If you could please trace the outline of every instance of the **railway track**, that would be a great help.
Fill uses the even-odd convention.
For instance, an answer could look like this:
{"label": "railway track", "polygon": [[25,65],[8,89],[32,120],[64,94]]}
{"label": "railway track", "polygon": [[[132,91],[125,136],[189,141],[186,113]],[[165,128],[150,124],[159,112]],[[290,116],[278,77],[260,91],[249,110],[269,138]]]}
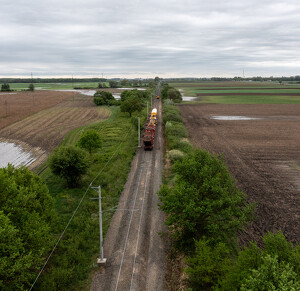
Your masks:
{"label": "railway track", "polygon": [[102,267],[94,277],[90,290],[163,290],[165,262],[165,245],[163,239],[159,236],[159,232],[165,231],[164,220],[164,215],[158,208],[158,198],[156,194],[161,183],[162,169],[162,161],[163,147],[161,119],[161,104],[157,100],[155,105],[158,109],[159,117],[156,133],[154,150],[150,151],[145,151],[141,148],[137,150],[137,153],[132,163],[131,171],[119,202],[118,208],[113,218],[104,243],[104,256],[107,260],[106,266]]}

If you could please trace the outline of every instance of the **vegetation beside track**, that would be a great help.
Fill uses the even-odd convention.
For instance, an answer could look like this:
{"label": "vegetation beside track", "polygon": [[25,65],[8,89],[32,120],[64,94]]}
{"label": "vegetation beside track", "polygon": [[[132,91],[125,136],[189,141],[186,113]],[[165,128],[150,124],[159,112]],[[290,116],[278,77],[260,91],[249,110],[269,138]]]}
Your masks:
{"label": "vegetation beside track", "polygon": [[237,233],[250,218],[253,206],[246,203],[244,195],[234,186],[234,182],[221,158],[202,150],[192,148],[192,146],[183,147],[181,143],[175,145],[173,141],[183,141],[186,137],[186,132],[177,108],[173,106],[164,106],[164,120],[167,143],[169,147],[166,157],[165,183],[159,193],[161,200],[161,208],[168,214],[166,223],[169,227],[173,246],[170,252],[171,265],[181,264],[174,273],[174,265],[168,268],[173,270],[168,275],[168,290],[175,290],[178,286],[192,290],[297,290],[300,285],[300,245],[294,246],[288,242],[281,232],[275,234],[269,233],[263,238],[264,248],[258,247],[255,242],[244,248],[240,247],[237,242]]}
{"label": "vegetation beside track", "polygon": [[44,272],[36,283],[35,290],[78,290],[87,288],[89,274],[97,268],[96,259],[99,252],[99,231],[98,200],[92,200],[88,198],[97,197],[97,193],[88,187],[92,181],[94,186],[101,185],[102,192],[103,222],[103,230],[105,236],[113,214],[129,172],[132,159],[137,146],[137,127],[136,116],[129,118],[127,113],[121,113],[119,107],[110,107],[112,111],[110,118],[106,120],[73,130],[65,139],[62,145],[76,145],[82,133],[87,130],[97,131],[101,135],[102,147],[89,155],[89,171],[84,177],[80,188],[72,189],[67,188],[64,180],[53,175],[48,167],[40,175],[48,187],[51,195],[54,199],[55,208],[58,218],[51,231],[56,234],[54,238],[56,240],[63,231],[80,201],[84,197],[80,206],[53,255],[50,259]]}

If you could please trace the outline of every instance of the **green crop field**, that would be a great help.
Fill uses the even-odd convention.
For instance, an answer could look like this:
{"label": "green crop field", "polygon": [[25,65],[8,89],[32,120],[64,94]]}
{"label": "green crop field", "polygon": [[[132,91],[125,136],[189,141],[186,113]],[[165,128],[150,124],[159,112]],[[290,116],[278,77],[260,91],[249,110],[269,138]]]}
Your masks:
{"label": "green crop field", "polygon": [[170,85],[180,89],[184,96],[198,97],[198,100],[191,102],[204,103],[234,104],[300,104],[300,84],[281,84],[274,82],[199,82],[197,83],[173,83]]}
{"label": "green crop field", "polygon": [[[75,88],[73,87],[88,88],[86,87],[93,88],[97,88],[99,83],[97,82],[75,82],[73,83],[34,83],[35,89],[38,90],[70,90]],[[28,89],[29,83],[10,83],[10,89],[19,91]]]}

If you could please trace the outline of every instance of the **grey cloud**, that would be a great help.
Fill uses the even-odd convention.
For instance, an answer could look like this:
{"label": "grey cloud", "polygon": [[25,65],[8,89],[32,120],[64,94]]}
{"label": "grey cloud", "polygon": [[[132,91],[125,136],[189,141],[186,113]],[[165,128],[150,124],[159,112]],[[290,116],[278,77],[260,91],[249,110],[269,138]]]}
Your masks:
{"label": "grey cloud", "polygon": [[92,0],[82,1],[40,1],[34,0],[30,4],[26,1],[5,2],[0,11],[0,33],[5,36],[0,47],[0,75],[27,74],[35,69],[41,74],[73,74],[93,74],[106,70],[111,74],[128,73],[152,74],[156,72],[185,75],[206,76],[215,74],[233,76],[239,73],[243,67],[254,75],[298,75],[300,58],[298,51],[300,43],[300,5],[297,1],[289,0],[284,2],[264,0],[224,1],[199,1],[195,0],[181,1],[140,1],[136,0],[126,1],[117,0],[107,1],[96,1]]}

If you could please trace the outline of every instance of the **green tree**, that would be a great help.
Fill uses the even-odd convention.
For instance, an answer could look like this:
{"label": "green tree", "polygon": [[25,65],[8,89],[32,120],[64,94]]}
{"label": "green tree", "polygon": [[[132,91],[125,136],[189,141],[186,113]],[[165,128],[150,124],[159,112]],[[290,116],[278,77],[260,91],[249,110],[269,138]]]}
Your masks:
{"label": "green tree", "polygon": [[174,168],[176,175],[175,185],[171,187],[164,185],[161,189],[159,193],[162,202],[161,209],[168,214],[167,223],[175,239],[183,246],[189,246],[193,245],[193,239],[199,240],[204,235],[219,241],[227,240],[235,237],[236,231],[242,228],[251,218],[253,205],[247,204],[245,195],[236,188],[234,181],[231,177],[223,161],[203,150],[197,149],[186,155],[182,160],[175,163]]}
{"label": "green tree", "polygon": [[120,99],[122,102],[126,100],[128,97],[132,96],[132,92],[130,90],[127,90],[123,91],[120,95]]}
{"label": "green tree", "polygon": [[130,82],[128,81],[130,80],[124,79],[123,80],[122,79],[120,83],[122,87],[127,87],[131,86]]}
{"label": "green tree", "polygon": [[131,96],[126,99],[126,100],[122,102],[120,108],[122,112],[128,112],[131,118],[132,113],[137,111],[141,111],[143,107],[142,103],[138,97],[136,96]]}
{"label": "green tree", "polygon": [[111,93],[106,91],[97,91],[94,95],[94,102],[97,106],[106,105],[115,105],[114,103],[115,99]]}
{"label": "green tree", "polygon": [[167,99],[171,99],[172,100],[176,103],[181,103],[182,101],[182,96],[181,94],[177,89],[173,88],[169,88],[167,92]]}
{"label": "green tree", "polygon": [[188,267],[185,271],[189,276],[188,280],[190,284],[190,286],[194,288],[194,290],[207,290],[215,285],[218,280],[224,276],[228,271],[233,264],[229,258],[229,249],[224,243],[220,242],[213,246],[210,245],[211,242],[208,239],[204,238],[203,239],[195,242],[195,254],[191,257],[187,259]]}
{"label": "green tree", "polygon": [[64,146],[55,150],[51,156],[49,162],[50,168],[53,173],[64,178],[70,188],[78,186],[82,175],[86,173],[88,166],[88,162],[86,154],[82,149],[76,148],[72,146]]}
{"label": "green tree", "polygon": [[264,247],[260,249],[256,243],[250,243],[250,246],[245,248],[240,252],[236,261],[232,266],[229,271],[220,282],[220,290],[295,290],[299,290],[300,278],[300,245],[293,246],[290,242],[288,242],[282,233],[278,232],[277,234],[269,233],[265,235],[263,239]]}
{"label": "green tree", "polygon": [[7,83],[5,83],[1,85],[1,91],[3,92],[7,92],[12,91],[10,89],[10,85]]}
{"label": "green tree", "polygon": [[98,132],[94,130],[89,130],[85,132],[84,133],[81,137],[78,142],[79,147],[80,147],[89,151],[90,155],[92,152],[92,151],[101,147],[101,140],[100,136]]}
{"label": "green tree", "polygon": [[35,88],[33,83],[30,83],[28,87],[29,92],[30,91],[34,91]]}
{"label": "green tree", "polygon": [[110,80],[109,83],[110,88],[118,88],[118,82],[114,80]]}
{"label": "green tree", "polygon": [[262,263],[258,269],[254,269],[250,271],[250,275],[246,278],[244,280],[241,286],[240,290],[244,291],[259,290],[265,291],[274,290],[300,290],[300,284],[299,275],[294,271],[293,267],[284,261],[279,261],[277,256],[272,256],[268,254],[262,257]]}
{"label": "green tree", "polygon": [[0,169],[0,271],[0,289],[7,290],[26,290],[32,283],[36,275],[36,271],[40,268],[46,254],[51,248],[50,224],[53,220],[55,216],[53,209],[53,200],[50,195],[47,188],[38,176],[34,174],[24,167],[17,169],[10,165],[6,168]]}

